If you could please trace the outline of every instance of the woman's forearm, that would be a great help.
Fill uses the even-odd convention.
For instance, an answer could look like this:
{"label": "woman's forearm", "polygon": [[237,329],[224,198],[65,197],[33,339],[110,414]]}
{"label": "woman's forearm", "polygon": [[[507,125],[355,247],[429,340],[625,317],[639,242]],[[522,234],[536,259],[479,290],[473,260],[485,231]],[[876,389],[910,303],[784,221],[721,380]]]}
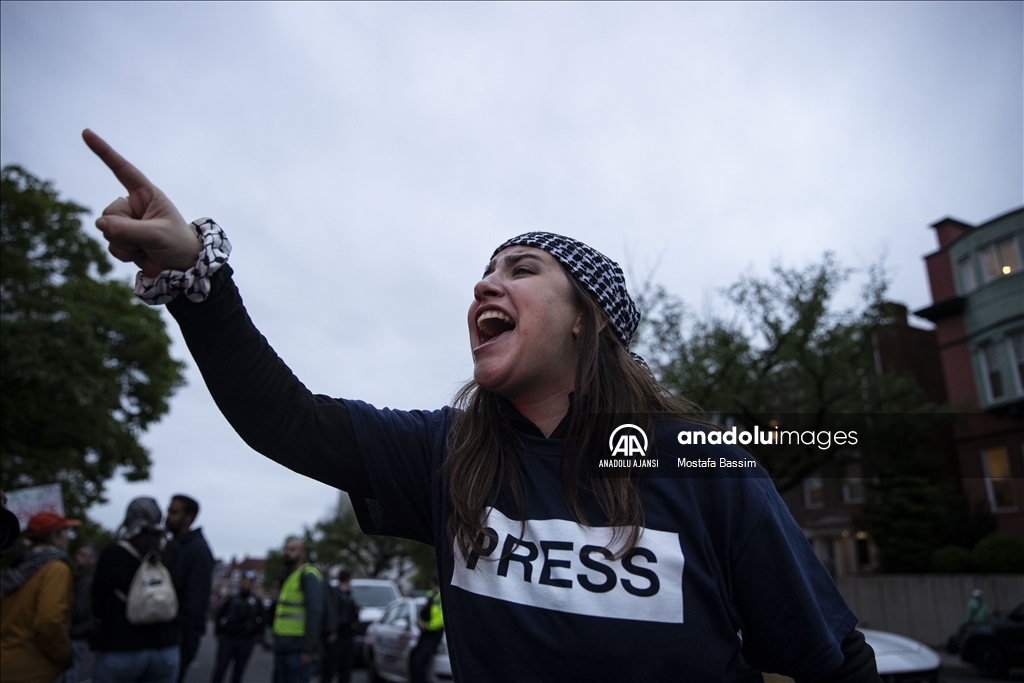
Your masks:
{"label": "woman's forearm", "polygon": [[168,309],[178,322],[190,350],[218,407],[238,434],[256,451],[295,471],[332,486],[351,492],[367,493],[366,478],[347,407],[341,400],[312,394],[277,355],[249,318],[227,265],[214,274],[210,296],[204,302],[194,303],[181,296],[168,304]]}

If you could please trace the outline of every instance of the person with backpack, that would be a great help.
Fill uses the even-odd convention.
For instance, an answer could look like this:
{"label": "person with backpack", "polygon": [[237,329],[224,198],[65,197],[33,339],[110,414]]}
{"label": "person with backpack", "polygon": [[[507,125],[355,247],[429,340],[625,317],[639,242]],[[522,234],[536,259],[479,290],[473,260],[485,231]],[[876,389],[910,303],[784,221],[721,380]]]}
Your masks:
{"label": "person with backpack", "polygon": [[229,665],[233,659],[232,683],[240,683],[247,663],[256,640],[262,638],[266,620],[262,603],[259,598],[252,594],[252,583],[256,576],[253,571],[246,571],[240,580],[238,593],[225,599],[218,608],[215,615],[216,632],[218,641],[216,663],[212,679],[214,683],[222,683]]}
{"label": "person with backpack", "polygon": [[178,623],[177,600],[169,568],[177,566],[173,547],[166,543],[160,506],[152,497],[139,497],[131,501],[118,532],[118,541],[103,550],[96,566],[92,591],[93,613],[97,620],[97,630],[91,641],[94,657],[93,683],[123,683],[136,681],[150,683],[177,683],[180,657],[180,627]]}
{"label": "person with backpack", "polygon": [[0,679],[5,683],[50,683],[68,667],[73,657],[68,630],[72,597],[72,572],[67,554],[69,528],[81,524],[78,520],[67,519],[53,512],[41,512],[30,518],[25,534],[31,544],[20,557],[11,557],[11,567],[0,576],[0,594],[2,601],[0,612]]}

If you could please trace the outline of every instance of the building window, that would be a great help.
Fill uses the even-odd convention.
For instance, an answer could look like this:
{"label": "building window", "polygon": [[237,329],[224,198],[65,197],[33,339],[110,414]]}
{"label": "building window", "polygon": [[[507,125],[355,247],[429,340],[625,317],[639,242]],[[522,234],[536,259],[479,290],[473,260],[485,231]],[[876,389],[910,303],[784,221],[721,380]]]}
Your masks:
{"label": "building window", "polygon": [[1002,398],[1005,394],[1002,374],[1000,370],[1000,364],[996,346],[990,343],[988,343],[980,347],[979,358],[988,396],[990,402]]}
{"label": "building window", "polygon": [[869,537],[867,533],[859,530],[856,534],[856,558],[858,569],[865,568],[871,564],[870,548],[869,543]]}
{"label": "building window", "polygon": [[982,450],[983,467],[986,479],[985,481],[988,498],[993,511],[1007,511],[1016,509],[1008,452],[1005,447],[996,447]]}
{"label": "building window", "polygon": [[811,509],[820,508],[824,505],[823,482],[821,475],[815,475],[806,478],[803,482],[803,486],[805,507]]}
{"label": "building window", "polygon": [[992,244],[980,252],[983,268],[983,276],[986,282],[1017,272],[1021,269],[1021,260],[1013,236]]}
{"label": "building window", "polygon": [[862,467],[860,463],[846,463],[843,469],[844,475],[842,489],[844,503],[849,504],[859,504],[864,502],[865,496],[865,489],[862,474]]}
{"label": "building window", "polygon": [[1007,335],[1007,343],[1012,364],[1011,372],[1013,373],[1017,388],[1018,394],[1024,394],[1024,330],[1018,330]]}
{"label": "building window", "polygon": [[976,287],[976,283],[971,255],[967,255],[958,260],[957,265],[962,289],[962,293],[966,294]]}

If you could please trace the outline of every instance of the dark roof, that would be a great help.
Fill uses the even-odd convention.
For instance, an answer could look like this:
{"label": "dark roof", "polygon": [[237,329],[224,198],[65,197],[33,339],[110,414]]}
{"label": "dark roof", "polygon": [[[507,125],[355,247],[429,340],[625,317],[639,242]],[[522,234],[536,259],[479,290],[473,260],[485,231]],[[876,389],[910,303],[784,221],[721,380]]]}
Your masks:
{"label": "dark roof", "polygon": [[972,225],[950,216],[945,217],[931,224],[929,227],[936,228],[946,222],[952,222],[966,229],[963,233],[933,253],[938,253],[949,249],[959,240],[972,232],[983,228],[990,224],[1001,220],[1011,216],[1016,213],[1024,212],[1024,206],[1022,206],[1008,211],[991,218],[977,225]]}
{"label": "dark roof", "polygon": [[934,322],[947,317],[961,313],[964,309],[965,303],[965,298],[960,296],[956,296],[933,304],[932,305],[914,312],[916,316],[927,319]]}

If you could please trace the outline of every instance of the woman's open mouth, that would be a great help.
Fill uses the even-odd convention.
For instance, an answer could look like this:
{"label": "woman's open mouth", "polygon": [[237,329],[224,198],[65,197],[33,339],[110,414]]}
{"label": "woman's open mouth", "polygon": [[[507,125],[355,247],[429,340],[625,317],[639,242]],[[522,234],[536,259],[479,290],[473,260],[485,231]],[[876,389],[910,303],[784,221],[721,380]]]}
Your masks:
{"label": "woman's open mouth", "polygon": [[516,324],[509,316],[498,310],[493,309],[481,312],[476,321],[479,339],[481,345],[486,343],[515,328]]}

